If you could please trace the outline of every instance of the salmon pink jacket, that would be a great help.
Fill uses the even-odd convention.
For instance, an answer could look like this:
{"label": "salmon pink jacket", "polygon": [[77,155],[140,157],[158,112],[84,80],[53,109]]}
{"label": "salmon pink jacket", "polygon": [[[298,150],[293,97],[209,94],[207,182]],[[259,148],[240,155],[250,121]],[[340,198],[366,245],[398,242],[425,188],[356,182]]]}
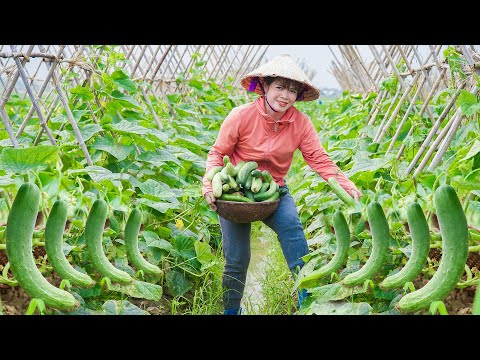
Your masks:
{"label": "salmon pink jacket", "polygon": [[[257,161],[259,170],[268,170],[274,179],[280,186],[284,185],[284,179],[291,165],[294,153],[296,149],[300,150],[307,164],[326,181],[331,177],[335,177],[339,183],[345,190],[356,189],[355,184],[347,178],[330,158],[321,144],[318,134],[308,116],[301,112],[293,106],[288,109],[280,121],[276,121],[265,110],[264,96],[260,96],[253,102],[241,105],[233,109],[224,120],[220,128],[217,139],[208,154],[206,164],[206,174],[212,166],[224,165],[223,160],[224,155],[228,155],[234,165],[241,161]],[[212,191],[211,181],[204,176],[202,194]]]}

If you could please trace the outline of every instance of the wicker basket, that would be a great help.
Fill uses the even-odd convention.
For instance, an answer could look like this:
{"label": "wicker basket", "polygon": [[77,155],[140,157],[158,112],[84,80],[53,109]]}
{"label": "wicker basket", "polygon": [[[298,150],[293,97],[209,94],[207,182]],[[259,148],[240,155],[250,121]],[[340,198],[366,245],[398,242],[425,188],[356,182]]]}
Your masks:
{"label": "wicker basket", "polygon": [[278,206],[280,200],[261,202],[241,202],[221,200],[216,200],[217,212],[219,216],[228,220],[238,223],[247,223],[262,220],[274,213]]}

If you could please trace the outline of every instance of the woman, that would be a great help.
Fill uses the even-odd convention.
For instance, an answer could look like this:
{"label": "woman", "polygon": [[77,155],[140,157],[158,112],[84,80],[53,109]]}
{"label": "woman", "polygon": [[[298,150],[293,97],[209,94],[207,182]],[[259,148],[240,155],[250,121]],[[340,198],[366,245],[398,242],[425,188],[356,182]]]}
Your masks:
{"label": "woman", "polygon": [[[253,102],[235,107],[222,123],[218,136],[208,155],[206,163],[206,173],[212,166],[223,165],[223,157],[227,154],[234,165],[241,161],[257,161],[259,170],[268,170],[279,186],[287,188],[285,177],[290,167],[295,149],[300,150],[307,164],[326,181],[331,177],[335,177],[342,187],[355,199],[363,196],[353,182],[347,178],[330,158],[322,146],[318,134],[309,118],[293,106],[296,101],[310,101],[318,99],[320,92],[310,81],[306,75],[288,55],[281,55],[241,78],[241,85],[246,89],[261,95]],[[224,306],[224,314],[241,314],[241,304],[250,256],[250,241],[251,223],[234,223],[219,216],[225,265],[222,281],[225,291],[223,300]],[[296,206],[291,195],[287,192],[280,200],[278,207],[274,214],[263,220],[277,235],[286,261],[291,272],[296,274],[304,264],[302,258],[309,250]],[[211,182],[204,177],[202,193],[211,208],[216,211],[215,198],[212,192]],[[299,306],[306,294],[305,289],[298,293]]]}

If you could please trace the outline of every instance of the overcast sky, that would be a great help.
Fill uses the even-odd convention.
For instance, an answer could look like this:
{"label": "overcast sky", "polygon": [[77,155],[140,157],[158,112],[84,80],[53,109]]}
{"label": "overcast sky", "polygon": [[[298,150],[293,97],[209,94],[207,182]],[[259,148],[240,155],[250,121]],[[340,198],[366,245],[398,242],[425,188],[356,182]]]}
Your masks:
{"label": "overcast sky", "polygon": [[[290,54],[292,57],[300,59],[305,59],[305,64],[316,71],[316,75],[311,81],[317,86],[321,88],[340,88],[340,86],[333,75],[331,73],[331,62],[335,59],[328,45],[270,45],[266,52],[265,57],[269,59],[281,54],[286,53]],[[358,48],[364,60],[369,61],[373,58],[367,45],[357,45]],[[329,45],[335,53],[338,59],[342,60],[338,50],[337,45]]]}

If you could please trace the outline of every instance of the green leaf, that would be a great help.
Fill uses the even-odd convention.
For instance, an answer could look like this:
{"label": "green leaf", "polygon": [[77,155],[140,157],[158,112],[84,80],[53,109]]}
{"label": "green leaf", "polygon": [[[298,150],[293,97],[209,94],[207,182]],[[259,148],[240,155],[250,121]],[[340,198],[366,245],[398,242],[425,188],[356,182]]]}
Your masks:
{"label": "green leaf", "polygon": [[202,264],[201,266],[201,270],[203,270],[212,266],[216,264],[216,258],[214,254],[212,253],[211,248],[207,243],[200,241],[196,240],[194,244],[196,254],[198,261]]}
{"label": "green leaf", "polygon": [[132,134],[141,135],[145,135],[150,133],[152,129],[149,129],[145,127],[139,125],[133,122],[122,120],[122,121],[116,124],[112,124],[109,126],[117,131],[115,132],[121,133]]}
{"label": "green leaf", "polygon": [[80,128],[80,132],[85,142],[89,140],[94,134],[102,131],[102,127],[98,124],[89,124]]}
{"label": "green leaf", "polygon": [[44,168],[50,164],[55,164],[58,159],[58,147],[50,145],[40,145],[26,148],[4,148],[0,155],[0,168],[7,172],[18,173],[22,174],[32,170],[37,171]]}
{"label": "green leaf", "polygon": [[145,197],[152,200],[166,200],[173,203],[178,204],[178,200],[176,194],[171,191],[170,187],[160,182],[158,182],[152,179],[148,179],[148,180],[140,184],[139,187]]}
{"label": "green leaf", "polygon": [[173,296],[180,296],[184,294],[191,289],[193,285],[192,281],[187,278],[184,273],[183,273],[178,270],[174,269],[168,273],[167,278],[167,286]]}
{"label": "green leaf", "polygon": [[92,146],[92,147],[96,149],[105,151],[109,153],[113,156],[119,161],[121,161],[128,157],[134,150],[134,145],[126,145],[122,144],[114,139],[110,137],[100,137],[96,138]]}
{"label": "green leaf", "polygon": [[478,103],[476,96],[470,92],[466,90],[461,90],[461,92],[457,100],[457,104],[461,107],[462,111],[463,114],[467,116],[470,115],[480,112],[480,103]]}
{"label": "green leaf", "polygon": [[137,280],[133,280],[130,284],[122,285],[124,284],[112,283],[107,286],[109,290],[116,291],[123,293],[136,298],[143,298],[149,300],[155,301],[159,301],[161,298],[163,290],[161,286],[151,283],[141,281]]}
{"label": "green leaf", "polygon": [[128,76],[122,69],[118,69],[111,74],[111,78],[118,84],[128,92],[130,93],[135,91],[136,90],[136,86],[135,82],[131,80]]}
{"label": "green leaf", "polygon": [[79,97],[84,101],[89,101],[94,99],[94,95],[91,91],[89,87],[84,87],[80,85],[70,89],[70,93],[71,93],[78,96]]}
{"label": "green leaf", "polygon": [[179,204],[175,204],[164,202],[158,202],[154,201],[144,198],[138,198],[137,201],[138,203],[143,204],[162,213],[166,212],[170,209],[176,209],[180,207]]}
{"label": "green leaf", "polygon": [[375,171],[379,169],[385,168],[389,166],[394,158],[395,158],[395,154],[390,154],[380,158],[369,159],[369,153],[363,151],[355,154],[354,159],[354,163],[351,169],[347,171],[345,171],[345,175],[349,178],[358,173],[362,172],[371,171]]}
{"label": "green leaf", "polygon": [[476,154],[480,152],[480,141],[476,139],[474,143],[467,154],[461,161],[465,161],[470,158],[475,156]]}
{"label": "green leaf", "polygon": [[131,303],[127,300],[107,300],[102,306],[103,309],[106,315],[151,315],[147,311],[143,310],[135,305]]}
{"label": "green leaf", "polygon": [[141,109],[141,107],[138,103],[133,97],[126,95],[122,94],[119,90],[114,90],[111,94],[111,96],[117,100],[116,102],[120,103],[122,105],[127,108],[136,108]]}

